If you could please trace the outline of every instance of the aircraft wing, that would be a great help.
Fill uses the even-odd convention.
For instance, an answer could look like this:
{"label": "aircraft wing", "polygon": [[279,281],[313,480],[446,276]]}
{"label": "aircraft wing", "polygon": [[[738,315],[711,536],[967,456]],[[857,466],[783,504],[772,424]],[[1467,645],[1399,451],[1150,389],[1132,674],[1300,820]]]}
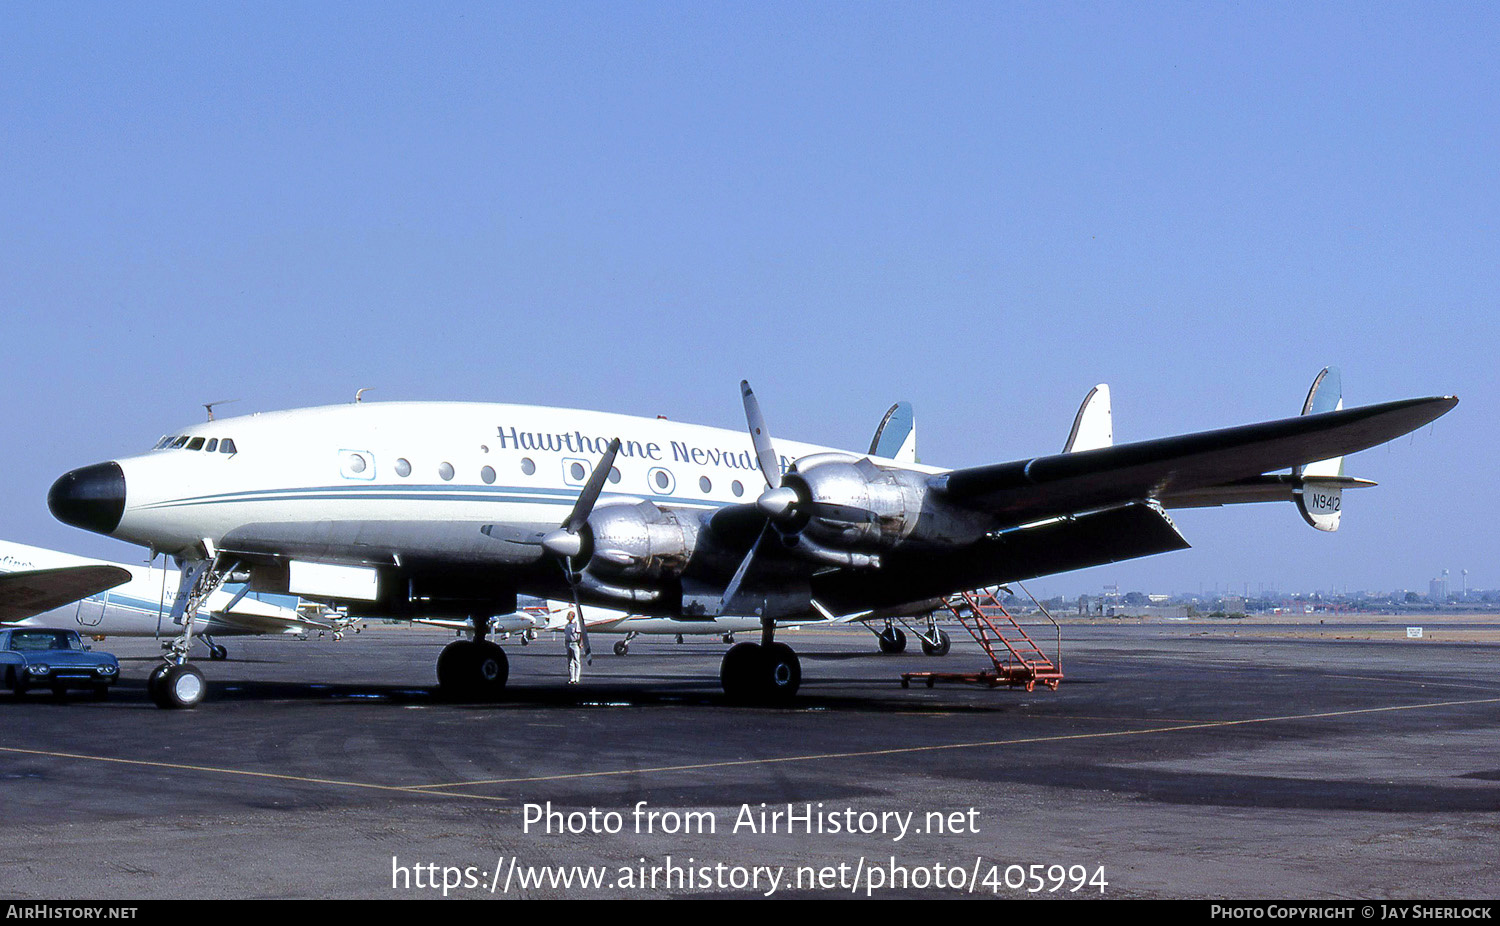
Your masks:
{"label": "aircraft wing", "polygon": [[1219,491],[1221,498],[1233,494],[1236,485],[1251,494],[1270,490],[1270,484],[1255,486],[1257,478],[1269,472],[1355,452],[1383,443],[1435,420],[1456,405],[1458,398],[1446,396],[1397,401],[1141,442],[951,471],[932,478],[931,485],[955,503],[996,515],[1004,524],[1021,525],[1041,519],[1098,509],[1140,499],[1159,499],[1166,505],[1174,495],[1186,499]]}
{"label": "aircraft wing", "polygon": [[921,597],[940,598],[955,589],[977,588],[1184,549],[1189,547],[1169,518],[1155,504],[1136,502],[1081,515],[1053,518],[999,532],[973,545],[945,552],[892,553],[884,558],[878,571],[831,570],[812,577],[814,598],[836,613],[864,608],[894,606]]}
{"label": "aircraft wing", "polygon": [[60,607],[120,585],[130,580],[132,574],[124,568],[108,565],[87,565],[0,574],[0,623],[17,621]]}

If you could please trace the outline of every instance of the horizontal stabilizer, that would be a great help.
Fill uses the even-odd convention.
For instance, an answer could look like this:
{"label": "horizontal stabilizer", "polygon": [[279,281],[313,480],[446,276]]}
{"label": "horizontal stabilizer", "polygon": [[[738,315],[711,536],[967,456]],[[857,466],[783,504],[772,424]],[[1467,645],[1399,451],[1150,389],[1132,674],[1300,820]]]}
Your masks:
{"label": "horizontal stabilizer", "polygon": [[1457,404],[1457,397],[1442,396],[1403,400],[1079,452],[957,470],[931,478],[932,487],[958,503],[993,514],[1004,523],[1021,523],[1139,499],[1178,495],[1356,452],[1401,436],[1440,417]]}
{"label": "horizontal stabilizer", "polygon": [[0,623],[22,620],[99,593],[129,581],[132,574],[124,568],[108,565],[79,566],[0,574]]}

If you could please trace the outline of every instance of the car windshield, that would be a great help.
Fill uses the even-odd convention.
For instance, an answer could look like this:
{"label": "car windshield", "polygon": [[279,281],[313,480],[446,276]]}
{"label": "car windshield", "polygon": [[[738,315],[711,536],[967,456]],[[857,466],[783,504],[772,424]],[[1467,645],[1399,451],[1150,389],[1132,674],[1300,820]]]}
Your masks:
{"label": "car windshield", "polygon": [[18,631],[12,631],[10,646],[11,650],[23,652],[36,652],[56,650],[81,650],[81,644],[77,635],[66,631]]}

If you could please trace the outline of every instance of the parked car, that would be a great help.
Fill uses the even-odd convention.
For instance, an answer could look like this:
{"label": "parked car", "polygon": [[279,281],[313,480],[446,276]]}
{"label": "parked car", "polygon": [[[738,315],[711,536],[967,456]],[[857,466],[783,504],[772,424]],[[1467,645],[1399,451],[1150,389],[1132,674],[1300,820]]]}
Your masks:
{"label": "parked car", "polygon": [[95,652],[85,645],[76,630],[18,628],[0,629],[0,668],[6,685],[17,696],[23,695],[28,689],[46,687],[60,695],[73,688],[89,689],[98,697],[104,697],[119,677],[119,663],[114,654]]}

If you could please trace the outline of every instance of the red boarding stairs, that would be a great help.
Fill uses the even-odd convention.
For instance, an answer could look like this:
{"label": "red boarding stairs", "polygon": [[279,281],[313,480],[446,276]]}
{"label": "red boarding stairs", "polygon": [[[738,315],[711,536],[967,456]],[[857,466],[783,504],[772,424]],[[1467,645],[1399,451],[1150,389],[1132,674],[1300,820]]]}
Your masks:
{"label": "red boarding stairs", "polygon": [[[908,688],[913,680],[923,681],[930,688],[938,681],[966,682],[986,685],[993,688],[1003,685],[1013,688],[1022,687],[1030,693],[1039,682],[1055,692],[1063,677],[1061,666],[1061,630],[1054,618],[1033,598],[1037,606],[1057,630],[1057,661],[1050,659],[1009,613],[990,589],[978,589],[945,599],[944,605],[979,644],[993,664],[993,668],[974,673],[909,672],[901,675],[903,688]],[[1010,627],[1002,633],[1001,627],[1007,623]]]}

